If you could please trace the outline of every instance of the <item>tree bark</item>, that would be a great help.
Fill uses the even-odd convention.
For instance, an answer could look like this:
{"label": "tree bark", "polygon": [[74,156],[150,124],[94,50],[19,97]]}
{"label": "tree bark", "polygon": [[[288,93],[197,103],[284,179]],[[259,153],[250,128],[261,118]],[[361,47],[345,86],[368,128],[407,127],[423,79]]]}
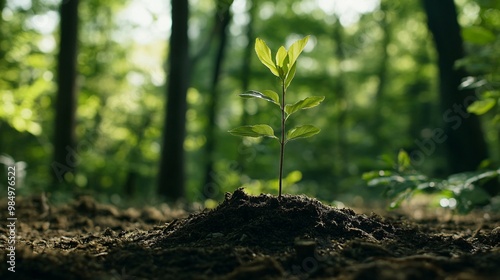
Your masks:
{"label": "tree bark", "polygon": [[[253,25],[255,20],[255,12],[257,9],[258,2],[259,1],[255,0],[251,2],[247,2],[247,5],[250,5],[248,11],[249,17],[249,21],[247,27],[246,33],[247,45],[244,50],[243,57],[241,73],[241,82],[242,92],[245,92],[249,90],[249,88],[251,77],[251,65],[252,57],[254,53],[254,46],[255,38]],[[238,150],[238,154],[237,159],[238,165],[240,172],[244,171],[246,167],[246,163],[253,158],[253,151],[242,146]],[[243,109],[240,122],[240,126],[248,125],[249,121],[249,116],[248,112],[245,107],[246,101],[244,98],[241,98],[241,105]]]}
{"label": "tree bark", "polygon": [[55,102],[55,118],[54,141],[54,162],[52,162],[54,183],[62,183],[65,174],[69,172],[74,173],[76,168],[78,156],[76,150],[75,122],[77,91],[76,79],[77,57],[78,11],[79,0],[69,0],[61,2],[60,11],[60,48],[58,56],[58,79],[57,77],[58,90]]}
{"label": "tree bark", "polygon": [[476,115],[467,113],[466,107],[475,100],[474,92],[469,90],[458,90],[461,80],[468,75],[464,69],[455,69],[455,62],[464,56],[463,41],[461,37],[456,10],[453,0],[423,0],[423,5],[427,15],[429,29],[433,36],[438,55],[440,99],[448,152],[448,164],[451,172],[454,173],[475,170],[481,161],[489,157],[480,122]]}
{"label": "tree bark", "polygon": [[[3,46],[3,40],[5,40],[5,28],[3,19],[0,15],[0,42],[0,46]],[[0,63],[4,66],[0,68],[1,72],[2,71],[6,70],[1,68],[5,67],[5,64],[4,57],[5,57],[6,50],[0,47]],[[0,14],[1,15],[6,4],[6,0],[0,0]],[[0,120],[0,131],[5,131],[4,125],[5,127],[6,125],[3,120]],[[3,138],[4,137],[0,138],[0,150],[4,150],[3,147],[4,146],[3,141],[2,142]]]}
{"label": "tree bark", "polygon": [[346,176],[349,163],[349,159],[348,155],[349,149],[347,138],[346,126],[348,105],[348,101],[346,93],[346,86],[344,80],[344,75],[340,69],[341,68],[341,64],[345,59],[346,56],[344,50],[344,29],[338,17],[333,30],[333,39],[336,44],[334,51],[334,54],[337,60],[337,66],[339,69],[339,73],[333,86],[333,89],[336,95],[336,100],[339,114],[337,120],[336,128],[337,138],[337,142],[335,146],[336,153],[339,159],[335,163],[334,169],[336,174],[340,177]]}
{"label": "tree bark", "polygon": [[140,173],[133,162],[141,161],[142,157],[141,152],[141,146],[145,138],[145,133],[151,122],[152,118],[148,115],[143,116],[139,126],[134,129],[136,138],[135,145],[131,148],[129,152],[126,160],[127,162],[126,166],[128,170],[127,171],[126,178],[124,183],[123,192],[124,196],[128,198],[132,198],[136,193],[136,188],[137,178],[140,178]]}
{"label": "tree bark", "polygon": [[189,3],[185,0],[172,0],[172,31],[169,46],[169,58],[166,112],[165,116],[162,149],[161,153],[157,192],[162,197],[169,200],[177,200],[184,197],[185,193],[185,158],[183,146],[186,132],[186,117],[187,103],[186,99],[190,78],[188,31]]}
{"label": "tree bark", "polygon": [[[0,38],[0,42],[4,40],[5,40],[5,30],[4,21],[2,17],[0,15],[0,32],[1,37]],[[0,14],[1,15],[6,5],[6,0],[0,0]],[[3,58],[4,60],[5,52],[7,50],[0,48],[0,60],[3,64],[4,63]]]}
{"label": "tree bark", "polygon": [[214,165],[215,161],[214,157],[215,145],[216,118],[218,106],[218,88],[221,70],[224,59],[224,56],[227,43],[227,29],[231,18],[229,6],[222,6],[216,14],[216,18],[218,29],[219,45],[217,49],[217,53],[215,59],[210,94],[208,98],[208,119],[205,150],[207,161],[205,167],[205,178],[202,190],[203,196],[206,198],[212,198],[219,192],[215,189],[216,187]]}
{"label": "tree bark", "polygon": [[383,110],[384,102],[384,96],[388,80],[388,72],[389,56],[388,49],[391,39],[391,27],[388,19],[389,13],[389,6],[387,1],[382,1],[380,5],[380,10],[384,13],[379,23],[382,33],[381,48],[379,65],[377,70],[378,82],[377,88],[375,94],[375,107],[374,124],[373,126],[376,131],[374,133],[376,136],[375,142],[377,147],[381,146],[384,143],[386,143],[385,135],[382,133],[381,129],[384,122]]}

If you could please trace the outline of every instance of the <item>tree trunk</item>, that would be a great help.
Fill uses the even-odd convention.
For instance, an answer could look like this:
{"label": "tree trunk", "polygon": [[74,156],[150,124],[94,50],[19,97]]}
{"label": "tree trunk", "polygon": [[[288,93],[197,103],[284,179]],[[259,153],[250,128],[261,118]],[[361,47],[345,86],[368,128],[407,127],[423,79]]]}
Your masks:
{"label": "tree trunk", "polygon": [[[428,26],[433,35],[438,57],[441,109],[444,122],[444,136],[435,138],[446,140],[449,168],[452,173],[475,170],[481,161],[488,157],[487,147],[483,135],[480,122],[476,115],[467,113],[466,107],[475,100],[474,92],[469,90],[459,90],[458,87],[462,79],[467,76],[466,70],[454,68],[456,61],[464,56],[463,43],[460,33],[456,10],[453,0],[423,0],[423,4],[428,20]],[[427,151],[433,150],[428,144]],[[430,143],[434,145],[441,143]]]}
{"label": "tree trunk", "polygon": [[78,155],[75,147],[76,143],[75,130],[75,121],[77,90],[76,81],[77,55],[78,14],[78,0],[61,1],[60,12],[60,48],[58,56],[58,77],[57,82],[58,86],[58,90],[55,102],[55,118],[54,141],[54,162],[52,163],[54,183],[62,183],[65,174],[69,172],[74,173],[78,162]]}
{"label": "tree trunk", "polygon": [[[0,39],[0,43],[4,43],[1,41],[4,41],[6,36],[5,35],[6,31],[5,30],[4,21],[2,17],[0,15]],[[1,15],[6,5],[6,0],[0,0],[0,14]],[[6,63],[3,61],[5,54],[6,49],[5,51],[3,48],[0,48],[0,60],[2,63]],[[4,44],[0,44],[2,46],[4,46]]]}
{"label": "tree trunk", "polygon": [[169,64],[168,75],[167,98],[164,130],[157,189],[159,195],[169,200],[177,200],[184,197],[185,193],[185,164],[183,143],[185,138],[186,130],[186,116],[187,104],[186,97],[190,78],[190,74],[188,45],[188,22],[189,12],[188,1],[184,0],[172,0],[172,30],[169,47]]}
{"label": "tree trunk", "polygon": [[336,47],[334,51],[335,56],[338,62],[339,73],[335,80],[333,88],[336,95],[337,106],[339,114],[337,120],[336,135],[337,133],[337,141],[335,148],[338,160],[336,162],[334,168],[336,174],[340,177],[346,176],[349,163],[348,152],[349,147],[348,146],[346,126],[347,117],[348,99],[347,101],[344,79],[344,75],[340,69],[341,67],[341,63],[345,60],[344,43],[343,36],[344,31],[339,19],[337,18],[333,31],[333,39],[336,44]]}
{"label": "tree trunk", "polygon": [[212,198],[219,192],[217,189],[216,182],[214,182],[215,175],[214,166],[215,161],[214,157],[215,145],[216,117],[218,102],[218,91],[219,79],[227,43],[227,30],[230,20],[230,7],[222,6],[217,13],[216,18],[218,29],[219,44],[214,63],[214,67],[210,92],[210,95],[208,99],[208,120],[206,138],[205,152],[207,160],[205,167],[205,178],[202,190],[202,193],[205,198]]}
{"label": "tree trunk", "polygon": [[384,95],[386,88],[388,76],[388,66],[389,60],[388,47],[391,40],[391,35],[390,24],[388,19],[389,13],[389,6],[386,1],[381,1],[380,10],[384,13],[379,23],[383,36],[381,41],[380,58],[379,64],[377,72],[378,78],[378,85],[375,94],[375,111],[373,128],[375,129],[374,134],[376,137],[375,141],[377,148],[386,143],[385,136],[381,130],[384,121],[383,112],[383,105],[388,106],[384,102]]}
{"label": "tree trunk", "polygon": [[131,149],[128,154],[126,161],[127,172],[123,190],[124,197],[131,198],[135,195],[136,191],[136,184],[137,178],[140,178],[140,172],[138,172],[135,162],[140,162],[142,159],[141,150],[141,146],[145,138],[145,134],[147,129],[151,123],[152,119],[149,115],[142,116],[142,120],[138,127],[134,128],[136,138],[135,145]]}
{"label": "tree trunk", "polygon": [[[5,39],[5,32],[6,34],[3,18],[0,16],[0,46],[5,46],[4,45],[3,42]],[[6,70],[1,68],[5,67],[5,63],[4,59],[6,51],[1,47],[0,48],[0,64],[4,66],[0,68],[1,72],[2,71]],[[1,15],[6,4],[6,0],[0,0],[0,14]],[[5,131],[4,125],[5,127],[6,125],[3,120],[0,120],[0,131]],[[4,146],[3,141],[2,142],[3,138],[2,136],[0,139],[0,151],[5,149],[2,147]]]}
{"label": "tree trunk", "polygon": [[[253,26],[255,18],[255,13],[258,4],[256,0],[251,2],[247,2],[247,5],[250,5],[248,13],[249,13],[249,21],[247,26],[246,37],[248,43],[244,50],[242,66],[241,81],[242,92],[245,92],[249,90],[250,81],[251,75],[251,63],[254,50],[255,35],[254,34]],[[248,148],[241,146],[238,149],[238,153],[237,160],[239,167],[240,172],[243,172],[245,168],[248,161],[253,160],[253,148],[246,149]],[[241,126],[248,125],[249,121],[249,114],[245,108],[246,100],[247,99],[241,98],[242,106],[243,110],[240,123]]]}

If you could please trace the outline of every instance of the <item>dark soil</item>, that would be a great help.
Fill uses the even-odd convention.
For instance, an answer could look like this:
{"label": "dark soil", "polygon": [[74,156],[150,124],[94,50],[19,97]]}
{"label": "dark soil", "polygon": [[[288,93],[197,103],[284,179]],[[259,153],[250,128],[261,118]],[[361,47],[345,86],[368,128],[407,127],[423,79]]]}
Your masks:
{"label": "dark soil", "polygon": [[[189,215],[182,211],[152,208],[119,210],[115,207],[96,203],[91,197],[81,197],[69,205],[56,207],[48,204],[44,196],[33,199],[18,200],[16,210],[17,219],[16,273],[9,272],[5,253],[0,256],[0,279],[7,279],[500,279],[500,219],[482,217],[440,222],[437,218],[417,222],[408,220],[405,216],[385,216],[358,214],[349,209],[337,209],[305,196],[284,196],[281,200],[271,195],[249,196],[240,189],[231,194],[215,209]],[[7,227],[1,227],[1,246],[4,252],[7,244]],[[1,218],[5,221],[6,217],[3,210]]]}

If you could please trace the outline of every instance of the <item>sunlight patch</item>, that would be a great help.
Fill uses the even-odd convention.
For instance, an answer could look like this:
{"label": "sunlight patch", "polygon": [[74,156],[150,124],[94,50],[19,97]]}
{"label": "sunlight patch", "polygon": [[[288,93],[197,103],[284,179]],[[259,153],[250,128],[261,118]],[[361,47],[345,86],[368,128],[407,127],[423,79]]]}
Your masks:
{"label": "sunlight patch", "polygon": [[334,14],[338,16],[340,21],[343,26],[348,26],[357,22],[362,14],[372,12],[379,6],[380,2],[379,0],[352,0],[348,1],[336,0],[327,1],[321,0],[316,0],[317,3],[322,10],[327,14],[332,15]]}

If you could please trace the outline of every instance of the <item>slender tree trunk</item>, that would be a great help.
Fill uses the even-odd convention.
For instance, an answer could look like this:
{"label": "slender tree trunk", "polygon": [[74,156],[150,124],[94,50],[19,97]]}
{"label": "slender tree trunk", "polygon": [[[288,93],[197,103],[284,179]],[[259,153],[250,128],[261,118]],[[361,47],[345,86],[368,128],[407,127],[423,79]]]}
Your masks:
{"label": "slender tree trunk", "polygon": [[[0,46],[4,46],[3,42],[5,39],[5,28],[3,19],[0,15],[0,42]],[[0,65],[4,65],[2,66],[5,67],[5,63],[4,59],[6,51],[4,48],[0,47]],[[6,0],[0,0],[0,14],[1,15],[6,4]],[[6,126],[2,119],[1,121],[0,119],[0,131],[4,131],[5,130],[4,126]],[[0,151],[3,150],[3,138],[4,137],[0,138]],[[4,69],[0,69],[1,70],[6,70]]]}
{"label": "slender tree trunk", "polygon": [[[246,37],[248,43],[244,51],[242,64],[241,81],[241,85],[243,92],[249,89],[251,70],[251,62],[254,48],[254,44],[255,38],[253,28],[253,24],[255,9],[255,2],[249,2],[249,5],[252,5],[249,10],[249,21],[247,26]],[[243,101],[244,103],[244,99],[240,99]],[[244,121],[243,124],[247,124]]]}
{"label": "slender tree trunk", "polygon": [[169,200],[177,200],[184,197],[185,193],[185,159],[183,146],[186,132],[186,118],[187,102],[186,98],[190,77],[189,55],[188,48],[188,22],[189,12],[188,1],[184,0],[172,0],[172,32],[169,46],[169,58],[166,112],[165,116],[162,147],[158,180],[158,194]]}
{"label": "slender tree trunk", "polygon": [[65,174],[69,172],[75,172],[78,159],[75,149],[76,142],[75,131],[75,122],[77,91],[76,79],[77,57],[78,12],[78,0],[61,1],[60,12],[60,47],[58,57],[58,79],[57,77],[58,90],[55,102],[55,119],[54,148],[53,177],[56,184],[61,183]]}
{"label": "slender tree trunk", "polygon": [[142,117],[143,119],[139,127],[135,128],[136,134],[136,138],[135,145],[131,149],[128,154],[127,159],[127,173],[123,188],[123,192],[126,197],[130,198],[134,196],[136,189],[136,179],[141,176],[139,172],[138,172],[134,162],[140,162],[142,158],[141,151],[141,146],[145,138],[145,133],[151,122],[151,117],[148,115]]}
{"label": "slender tree trunk", "polygon": [[[247,27],[246,37],[248,43],[244,50],[242,66],[241,78],[241,82],[242,92],[248,91],[249,89],[251,73],[251,63],[253,54],[255,37],[253,29],[256,8],[257,6],[257,1],[254,0],[253,2],[247,2],[247,5],[251,5],[248,12],[249,14],[249,21]],[[238,149],[238,156],[237,161],[239,165],[241,171],[243,171],[249,158],[249,154],[253,152],[242,149]],[[249,114],[245,108],[246,100],[242,98],[241,101],[243,110],[241,118],[241,125],[247,125],[249,121]]]}
{"label": "slender tree trunk", "polygon": [[[336,132],[337,136],[336,153],[341,161],[337,161],[337,168],[335,168],[337,175],[342,176],[346,175],[349,158],[348,157],[348,145],[346,135],[346,127],[348,100],[347,100],[346,96],[344,80],[342,71],[339,71],[339,74],[335,80],[334,87],[334,91],[337,97],[336,100],[339,113],[337,120],[337,127]],[[336,44],[335,53],[338,63],[338,67],[340,70],[340,65],[345,58],[343,42],[343,27],[341,24],[339,19],[337,17],[337,21],[334,27],[333,34],[333,39]]]}
{"label": "slender tree trunk", "polygon": [[[107,38],[111,37],[114,27],[114,16],[112,8],[108,6],[95,6],[91,5],[89,13],[94,14],[99,14],[99,21],[91,34],[100,38]],[[104,113],[108,108],[109,89],[107,91],[97,95],[99,102],[99,107],[93,119],[93,133],[89,136],[89,141],[93,143],[98,140],[100,127],[102,123]],[[92,51],[92,55],[103,54],[113,55],[113,44],[111,40],[107,40],[99,45],[94,45],[91,47]],[[109,75],[109,63],[98,61],[92,64],[92,74],[96,76],[96,77]]]}
{"label": "slender tree trunk", "polygon": [[473,91],[457,89],[462,79],[468,75],[464,69],[455,69],[455,62],[464,56],[463,43],[460,33],[456,10],[453,0],[423,0],[423,5],[427,15],[429,29],[433,35],[438,57],[441,107],[444,123],[449,166],[452,173],[475,170],[481,161],[489,157],[480,122],[476,115],[467,113],[466,107],[475,100]]}
{"label": "slender tree trunk", "polygon": [[388,71],[389,55],[387,49],[391,39],[391,34],[388,18],[388,6],[386,1],[382,1],[381,6],[381,11],[384,12],[381,20],[380,21],[380,26],[382,30],[383,35],[381,45],[380,59],[379,66],[377,73],[379,82],[375,94],[375,108],[374,123],[373,127],[376,131],[373,134],[377,136],[375,142],[377,146],[383,145],[385,141],[383,133],[381,131],[382,124],[384,123],[384,118],[382,113],[382,109],[385,104],[383,100],[387,82],[388,75]]}
{"label": "slender tree trunk", "polygon": [[[432,91],[429,79],[427,79],[424,73],[426,70],[422,67],[418,67],[414,73],[414,79],[405,88],[404,92],[406,93],[407,105],[409,109],[410,123],[408,127],[408,134],[411,139],[420,139],[422,130],[423,128],[437,125],[435,119],[436,114],[435,109],[432,103],[428,101],[421,101],[420,98],[424,93]],[[427,50],[426,44],[421,44],[418,48],[415,57],[414,57],[417,65],[429,65],[431,62]],[[403,148],[410,154],[419,149],[413,143]],[[435,170],[440,176],[445,174],[439,174],[441,169],[439,170]]]}
{"label": "slender tree trunk", "polygon": [[[0,15],[0,39],[0,43],[4,43],[1,41],[5,40],[5,30],[4,21],[2,17]],[[6,0],[0,0],[0,14],[1,15],[6,4]],[[5,54],[6,49],[5,51],[3,48],[0,48],[0,62],[4,63],[3,61]],[[2,46],[5,44],[1,44]]]}
{"label": "slender tree trunk", "polygon": [[230,11],[229,6],[225,7],[223,6],[216,16],[218,21],[217,25],[219,26],[218,30],[219,44],[214,63],[214,67],[210,92],[210,96],[208,99],[208,119],[205,150],[207,160],[205,168],[205,178],[202,191],[205,198],[212,198],[217,192],[214,180],[215,174],[214,165],[215,161],[214,156],[215,146],[216,119],[218,103],[218,91],[219,79],[224,58],[227,41],[227,28],[230,22]]}

